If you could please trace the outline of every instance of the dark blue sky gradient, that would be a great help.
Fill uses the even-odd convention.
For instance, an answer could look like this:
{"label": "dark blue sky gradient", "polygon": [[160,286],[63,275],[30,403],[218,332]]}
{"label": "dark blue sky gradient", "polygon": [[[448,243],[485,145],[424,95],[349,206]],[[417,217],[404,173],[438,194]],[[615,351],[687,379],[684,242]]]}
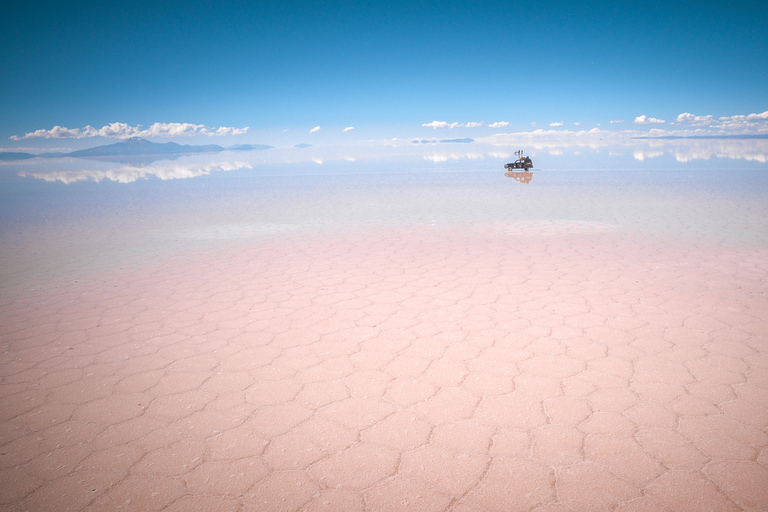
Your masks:
{"label": "dark blue sky gradient", "polygon": [[765,2],[531,2],[520,3],[488,2],[186,2],[163,6],[141,2],[12,3],[0,20],[0,119],[0,138],[57,125],[72,127],[98,126],[117,121],[146,126],[154,122],[189,122],[214,126],[248,126],[257,131],[317,125],[409,127],[436,119],[462,122],[507,120],[522,128],[534,120],[541,126],[554,121],[608,124],[609,119],[631,119],[642,114],[669,119],[683,112],[721,116],[768,110],[768,9]]}

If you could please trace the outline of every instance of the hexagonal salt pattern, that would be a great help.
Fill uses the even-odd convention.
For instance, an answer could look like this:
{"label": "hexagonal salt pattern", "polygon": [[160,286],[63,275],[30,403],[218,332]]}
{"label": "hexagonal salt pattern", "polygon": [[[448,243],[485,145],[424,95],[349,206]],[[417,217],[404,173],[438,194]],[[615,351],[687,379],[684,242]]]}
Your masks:
{"label": "hexagonal salt pattern", "polygon": [[195,511],[431,511],[768,510],[768,252],[762,249],[676,246],[612,235],[486,227],[461,230],[406,228],[264,240],[255,244],[161,261],[144,267],[3,298],[0,325],[0,508],[10,511]]}

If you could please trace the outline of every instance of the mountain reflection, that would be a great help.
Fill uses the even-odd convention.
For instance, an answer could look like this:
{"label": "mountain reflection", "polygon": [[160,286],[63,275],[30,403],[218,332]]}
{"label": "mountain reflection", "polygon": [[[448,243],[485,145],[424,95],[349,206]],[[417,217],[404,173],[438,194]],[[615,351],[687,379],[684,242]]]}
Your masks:
{"label": "mountain reflection", "polygon": [[210,174],[214,172],[227,171],[242,169],[253,169],[252,164],[245,162],[221,162],[202,165],[198,164],[171,164],[152,166],[127,166],[105,170],[71,170],[40,172],[19,172],[20,177],[30,177],[50,182],[58,182],[69,184],[84,181],[100,182],[106,180],[121,183],[131,183],[141,179],[156,178],[162,180],[168,180],[192,178]]}

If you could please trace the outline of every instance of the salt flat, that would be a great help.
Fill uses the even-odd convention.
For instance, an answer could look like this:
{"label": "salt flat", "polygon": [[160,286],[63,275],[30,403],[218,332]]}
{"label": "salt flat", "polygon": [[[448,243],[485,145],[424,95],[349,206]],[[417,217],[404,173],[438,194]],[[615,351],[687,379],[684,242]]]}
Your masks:
{"label": "salt flat", "polygon": [[220,190],[152,222],[134,214],[133,256],[120,259],[109,219],[77,224],[80,232],[99,233],[103,242],[78,259],[51,261],[48,269],[25,268],[24,277],[5,287],[0,306],[0,502],[5,510],[756,510],[768,505],[768,297],[764,292],[768,265],[760,178],[751,187],[722,187],[722,195],[679,174],[652,193],[641,182],[591,174],[561,174],[559,181],[540,172],[528,186],[478,173],[364,180],[359,187],[332,186],[303,189],[301,184],[251,190],[259,200],[248,208],[244,195],[229,195],[231,210],[211,208],[224,193]]}

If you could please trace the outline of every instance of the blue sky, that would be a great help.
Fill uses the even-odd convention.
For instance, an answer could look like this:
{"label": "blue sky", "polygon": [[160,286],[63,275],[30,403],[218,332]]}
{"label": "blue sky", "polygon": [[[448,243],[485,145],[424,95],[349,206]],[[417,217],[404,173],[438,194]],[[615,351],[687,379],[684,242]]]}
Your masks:
{"label": "blue sky", "polygon": [[[765,2],[421,2],[334,2],[283,1],[271,2],[102,2],[12,3],[5,8],[0,25],[0,146],[8,148],[38,145],[82,147],[105,143],[105,137],[85,137],[112,123],[125,123],[136,134],[174,140],[203,138],[210,142],[336,142],[395,137],[481,137],[504,131],[561,130],[633,130],[694,128],[760,132],[768,128],[768,119],[752,117],[728,126],[717,119],[768,112],[768,9]],[[225,137],[208,136],[222,127],[248,132],[224,131]],[[445,122],[444,129],[425,126],[434,121]],[[126,136],[130,130],[116,129],[114,136]],[[56,125],[71,130],[51,132]],[[39,129],[39,136],[22,137]]]}

